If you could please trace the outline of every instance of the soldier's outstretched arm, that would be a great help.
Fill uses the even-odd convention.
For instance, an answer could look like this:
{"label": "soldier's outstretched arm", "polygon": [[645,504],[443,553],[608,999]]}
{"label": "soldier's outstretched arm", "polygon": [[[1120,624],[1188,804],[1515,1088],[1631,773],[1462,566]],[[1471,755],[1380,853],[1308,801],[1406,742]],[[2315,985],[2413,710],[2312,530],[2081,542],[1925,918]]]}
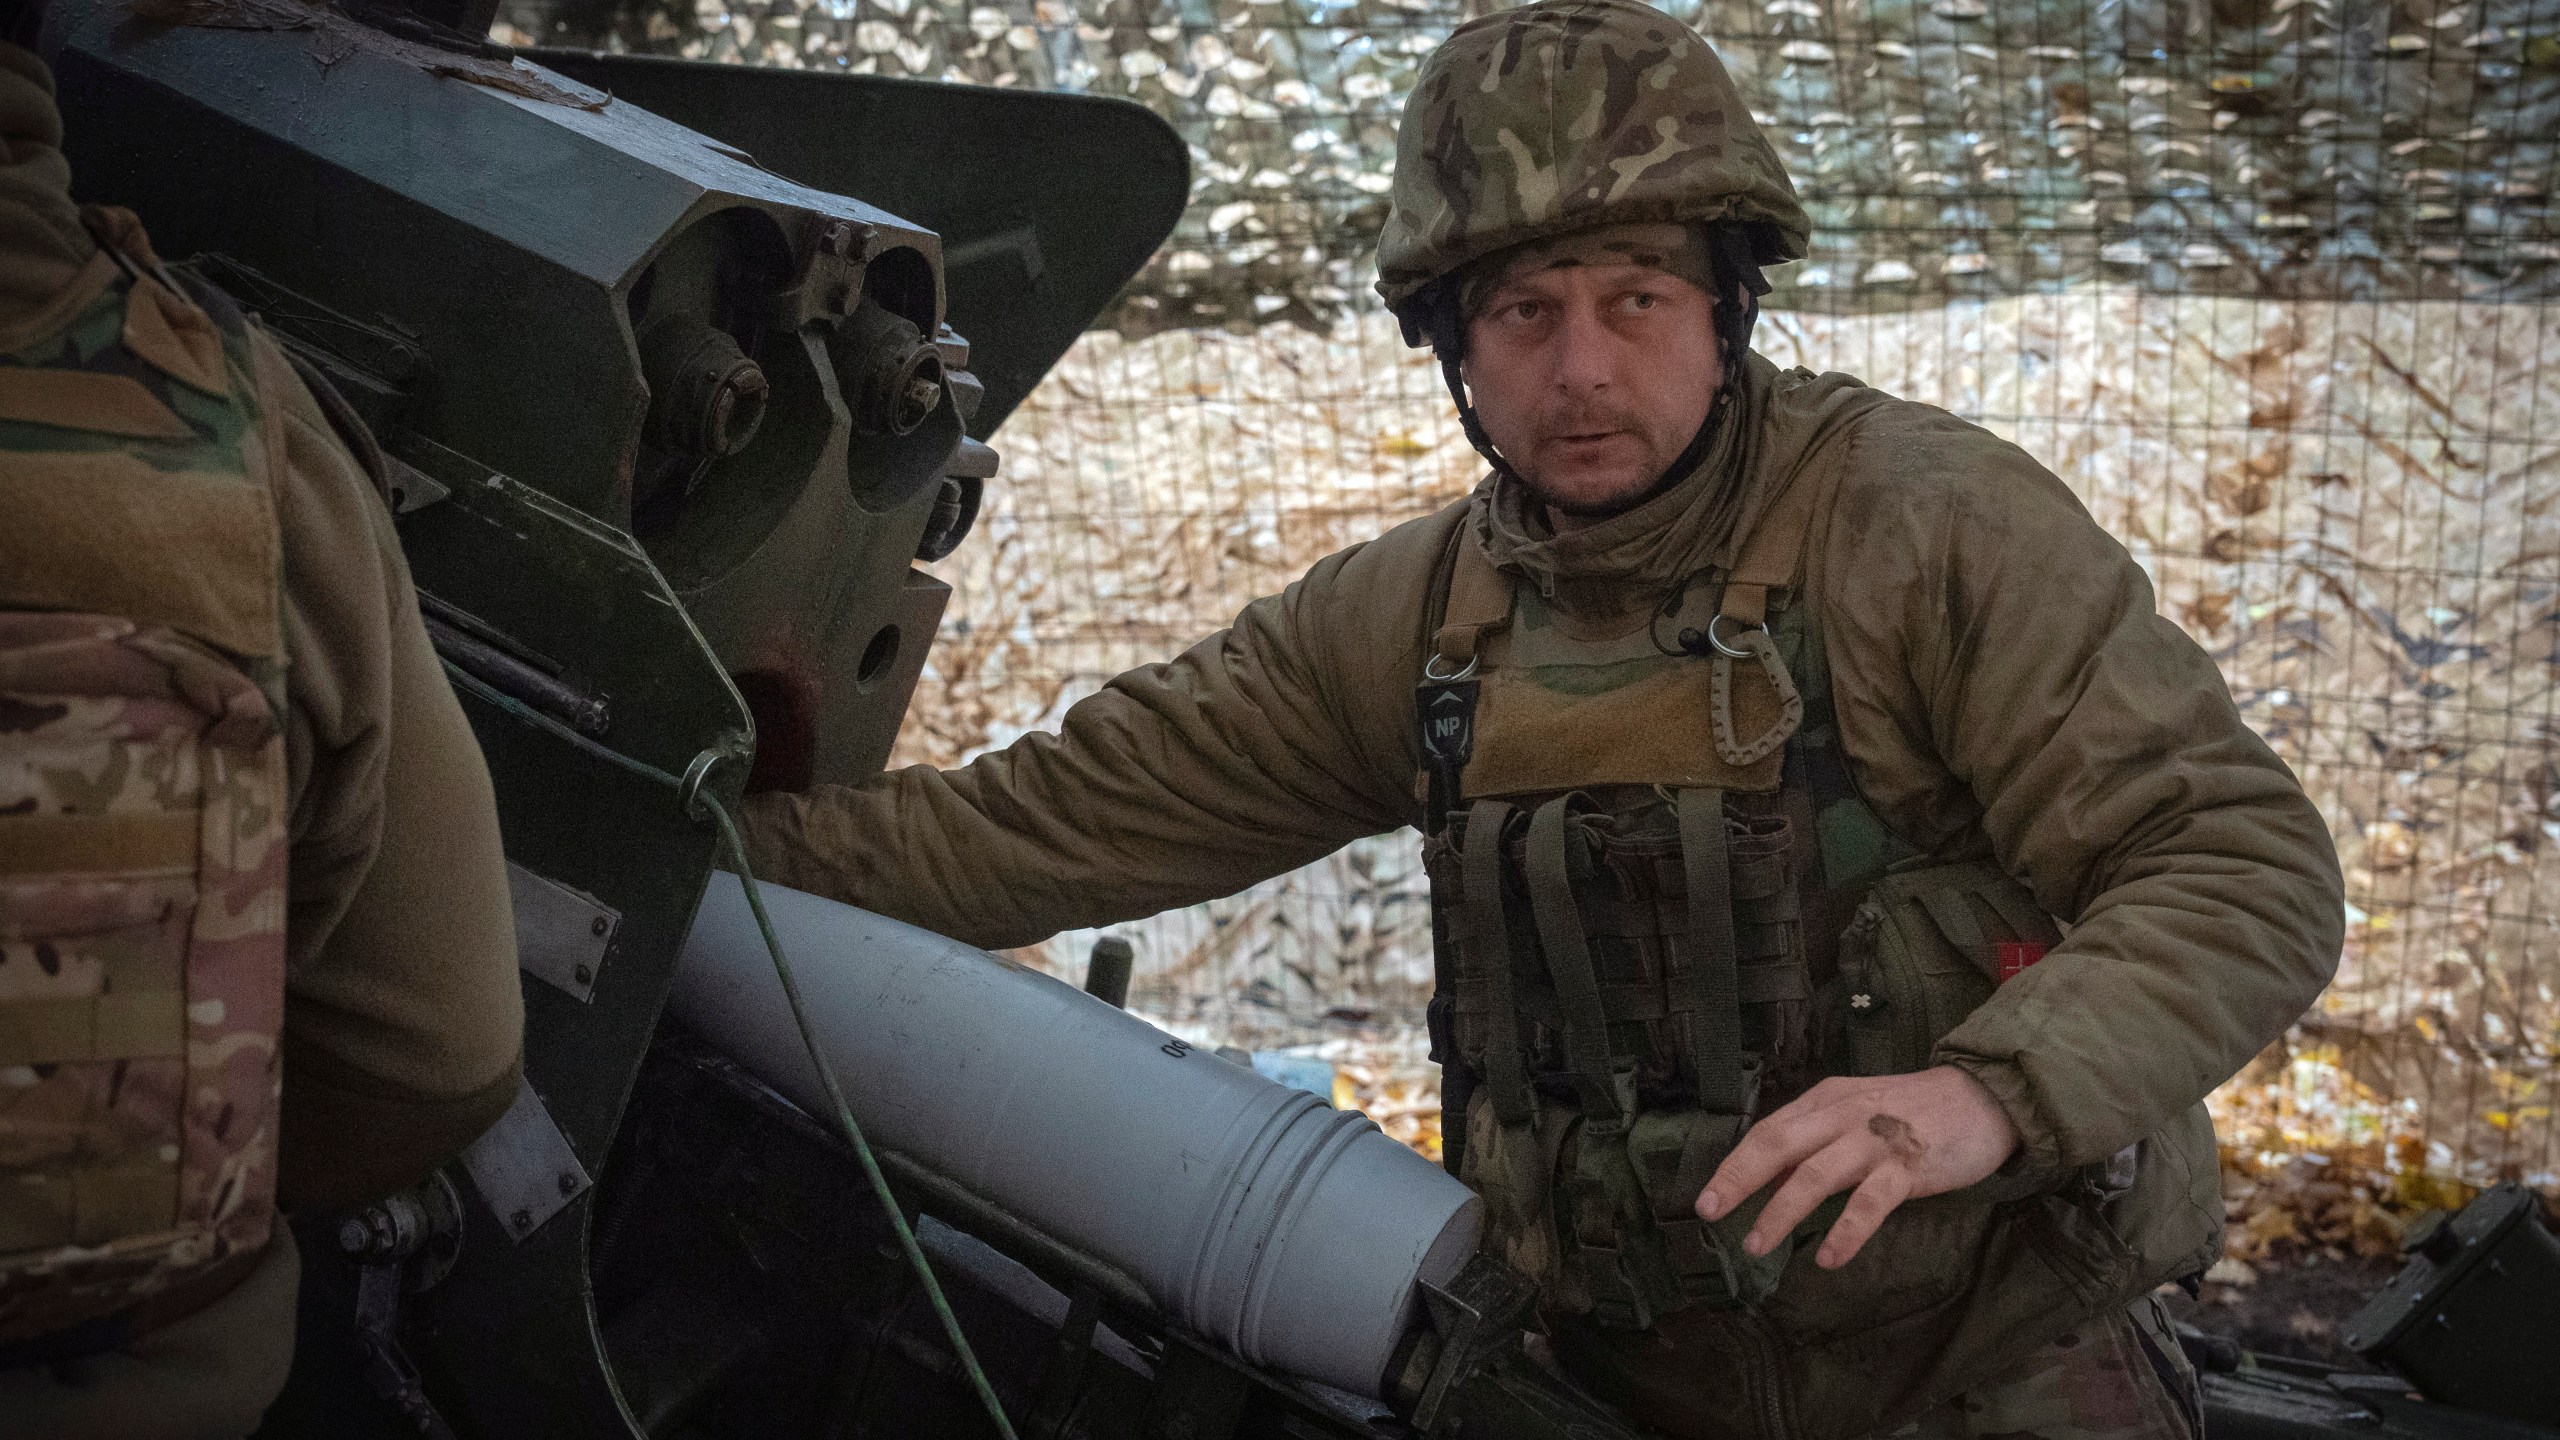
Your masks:
{"label": "soldier's outstretched arm", "polygon": [[913,766],[860,785],[752,797],[742,817],[751,860],[762,877],[852,903],[986,947],[1025,945],[1067,928],[1113,923],[1224,895],[1416,818],[1412,688],[1421,669],[1425,604],[1456,514],[1445,511],[1323,560],[1281,594],[1253,602],[1232,625],[1172,661],[1127,672],[1069,710],[1058,735],[1035,734],[952,771]]}
{"label": "soldier's outstretched arm", "polygon": [[1854,442],[1811,582],[1823,612],[1842,734],[1861,792],[1906,841],[1941,854],[1984,844],[2070,929],[2062,945],[2002,987],[1938,1045],[1935,1068],[1913,1075],[1827,1080],[1756,1125],[1702,1193],[1698,1208],[1712,1219],[1767,1182],[1780,1182],[1747,1244],[1761,1252],[1834,1192],[1852,1196],[1819,1252],[1822,1264],[1843,1264],[1899,1203],[1999,1175],[2020,1191],[2041,1188],[2160,1129],[2270,1044],[2315,998],[2338,962],[2343,923],[2341,879],[2327,826],[2290,772],[2240,717],[2212,660],[2158,611],[2146,575],[2056,479],[2015,448],[1936,411],[1903,406]]}

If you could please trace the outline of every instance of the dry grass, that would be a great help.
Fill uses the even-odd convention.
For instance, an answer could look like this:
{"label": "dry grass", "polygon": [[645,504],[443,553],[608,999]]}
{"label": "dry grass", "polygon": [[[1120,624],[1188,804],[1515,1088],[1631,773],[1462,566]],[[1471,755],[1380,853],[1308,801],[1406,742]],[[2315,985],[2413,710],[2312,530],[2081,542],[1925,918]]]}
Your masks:
{"label": "dry grass", "polygon": [[[2267,302],[2089,288],[1898,315],[1774,314],[1759,339],[1773,359],[1841,370],[1987,424],[2055,468],[2153,575],[2163,609],[2219,658],[2245,714],[2297,770],[2331,821],[2349,877],[2351,935],[2339,980],[2290,1041],[2217,1097],[2241,1182],[2272,1193],[2294,1183],[2252,1157],[2311,1150],[2385,1212],[2427,1186],[2519,1175],[2549,1187],[2560,1160],[2551,1114],[2560,889],[2560,774],[2552,722],[2560,591],[2560,310],[2531,306]],[[981,532],[944,569],[958,591],[900,755],[943,764],[1046,724],[1111,672],[1172,654],[1328,552],[1462,494],[1477,472],[1431,367],[1374,315],[1332,333],[1089,335],[997,440],[1006,464]],[[1388,837],[1219,903],[1129,927],[1141,950],[1140,1001],[1159,1013],[1266,1043],[1415,1015],[1429,979],[1427,910],[1410,837]],[[2379,1244],[2381,1221],[2337,1218],[2325,1200],[2309,1209],[2317,1243]],[[1379,1081],[1382,1104],[1411,1107],[1412,1091]],[[1082,953],[1074,935],[1046,949],[1055,964]]]}

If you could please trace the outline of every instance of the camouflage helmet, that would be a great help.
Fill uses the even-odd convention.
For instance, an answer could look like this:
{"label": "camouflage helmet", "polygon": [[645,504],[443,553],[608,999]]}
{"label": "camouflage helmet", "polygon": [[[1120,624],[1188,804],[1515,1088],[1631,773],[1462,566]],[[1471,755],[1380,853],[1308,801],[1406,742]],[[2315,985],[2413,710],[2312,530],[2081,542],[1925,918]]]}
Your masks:
{"label": "camouflage helmet", "polygon": [[1378,292],[1399,314],[1419,291],[1471,262],[1523,242],[1621,222],[1728,222],[1745,234],[1752,264],[1772,264],[1804,257],[1810,228],[1781,163],[1715,53],[1693,29],[1636,0],[1540,0],[1463,25],[1426,60],[1400,122],[1391,211],[1380,239]]}

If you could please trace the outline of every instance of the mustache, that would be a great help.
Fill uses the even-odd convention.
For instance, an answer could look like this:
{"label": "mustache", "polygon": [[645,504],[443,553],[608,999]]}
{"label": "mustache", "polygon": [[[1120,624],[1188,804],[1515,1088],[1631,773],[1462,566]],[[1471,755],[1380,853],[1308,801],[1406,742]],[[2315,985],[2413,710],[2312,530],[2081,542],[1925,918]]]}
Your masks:
{"label": "mustache", "polygon": [[1539,439],[1546,440],[1619,431],[1639,431],[1636,416],[1626,408],[1613,404],[1572,403],[1558,405],[1537,415],[1534,431]]}

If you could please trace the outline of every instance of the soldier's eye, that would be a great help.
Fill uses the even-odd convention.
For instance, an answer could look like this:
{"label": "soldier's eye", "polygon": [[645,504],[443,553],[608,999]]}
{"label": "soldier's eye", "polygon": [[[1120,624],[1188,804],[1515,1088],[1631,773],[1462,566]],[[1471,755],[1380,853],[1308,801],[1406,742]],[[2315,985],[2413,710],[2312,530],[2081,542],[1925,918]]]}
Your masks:
{"label": "soldier's eye", "polygon": [[1631,292],[1624,301],[1630,309],[1639,312],[1649,311],[1659,303],[1660,297],[1650,292]]}

